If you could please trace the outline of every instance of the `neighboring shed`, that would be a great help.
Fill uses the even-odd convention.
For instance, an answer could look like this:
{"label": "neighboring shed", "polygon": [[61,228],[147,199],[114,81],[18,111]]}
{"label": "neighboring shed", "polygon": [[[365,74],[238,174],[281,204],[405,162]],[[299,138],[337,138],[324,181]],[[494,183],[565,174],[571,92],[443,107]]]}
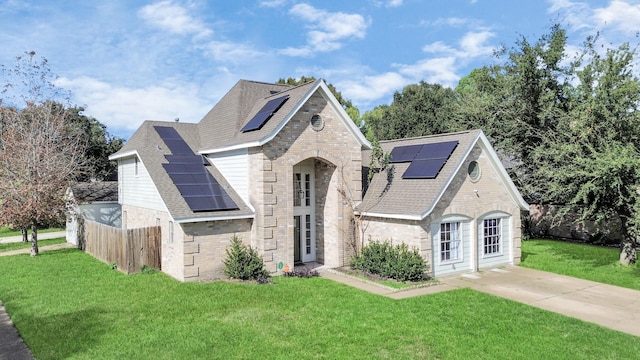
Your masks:
{"label": "neighboring shed", "polygon": [[70,187],[67,192],[68,205],[67,220],[67,242],[78,244],[78,229],[79,215],[84,219],[93,221],[115,227],[121,227],[121,207],[118,201],[118,181],[98,182],[91,182],[77,183]]}

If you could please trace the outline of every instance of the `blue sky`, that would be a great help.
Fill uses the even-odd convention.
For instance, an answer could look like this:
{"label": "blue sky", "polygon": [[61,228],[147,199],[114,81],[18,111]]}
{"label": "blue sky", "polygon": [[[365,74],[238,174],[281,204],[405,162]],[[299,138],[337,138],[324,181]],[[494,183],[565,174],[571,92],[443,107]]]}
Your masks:
{"label": "blue sky", "polygon": [[196,122],[240,79],[274,82],[279,79],[304,75],[324,78],[364,112],[378,105],[390,103],[394,92],[421,80],[453,87],[473,69],[493,62],[492,52],[502,44],[512,45],[520,35],[533,42],[547,32],[552,23],[559,22],[568,30],[570,51],[576,50],[586,36],[601,32],[602,41],[616,45],[626,42],[638,43],[637,33],[640,29],[640,0],[588,1],[554,0],[543,1],[467,0],[364,0],[357,1],[311,0],[306,1],[284,0],[223,1],[185,0],[141,1],[117,0],[94,1],[78,0],[56,1],[0,0],[0,63],[12,68],[15,57],[31,50],[48,59],[52,71],[59,76],[57,85],[73,93],[72,102],[86,107],[86,112],[106,125],[111,133],[127,139],[145,119],[170,121],[177,117],[186,122]]}

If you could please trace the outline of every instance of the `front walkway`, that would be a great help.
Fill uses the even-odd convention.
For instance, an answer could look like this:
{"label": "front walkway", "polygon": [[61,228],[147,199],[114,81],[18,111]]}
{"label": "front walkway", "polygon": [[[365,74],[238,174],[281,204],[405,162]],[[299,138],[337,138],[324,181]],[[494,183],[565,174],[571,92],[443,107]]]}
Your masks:
{"label": "front walkway", "polygon": [[321,276],[373,293],[397,299],[423,295],[460,288],[469,288],[586,321],[640,337],[640,291],[570,277],[516,266],[506,268],[453,276],[442,278],[440,285],[400,291],[388,289],[339,274],[330,270],[322,271]]}
{"label": "front walkway", "polygon": [[0,360],[32,360],[34,359],[31,353],[19,335],[3,306],[2,302],[0,302]]}

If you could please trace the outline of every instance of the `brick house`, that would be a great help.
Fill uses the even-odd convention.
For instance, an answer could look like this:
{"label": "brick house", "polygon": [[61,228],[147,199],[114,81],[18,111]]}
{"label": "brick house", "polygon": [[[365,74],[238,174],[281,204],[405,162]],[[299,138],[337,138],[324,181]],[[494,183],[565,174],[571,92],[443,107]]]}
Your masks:
{"label": "brick house", "polygon": [[[269,271],[277,274],[297,263],[317,262],[331,268],[347,264],[361,235],[356,229],[356,219],[360,218],[371,224],[367,236],[406,241],[419,247],[429,261],[432,252],[428,240],[433,235],[427,223],[448,214],[464,215],[462,229],[475,221],[475,213],[464,212],[450,207],[440,208],[451,195],[444,189],[434,210],[418,221],[412,212],[405,218],[396,218],[396,211],[417,210],[397,208],[387,196],[378,199],[368,194],[362,202],[363,173],[371,147],[322,80],[294,87],[241,80],[197,123],[145,121],[121,150],[109,157],[118,161],[118,190],[124,229],[160,225],[162,229],[162,271],[182,281],[208,280],[223,277],[225,252],[234,234],[259,251]],[[519,260],[519,209],[525,204],[500,164],[493,164],[495,154],[481,132],[449,136],[462,138],[441,173],[454,179],[445,183],[458,189],[469,181],[450,174],[452,160],[459,164],[455,171],[467,173],[461,166],[473,158],[480,164],[481,178],[472,184],[485,186],[498,196],[478,210],[484,214],[500,214],[504,228],[500,234],[510,245],[500,260],[509,263]],[[387,194],[404,191],[403,180],[389,187]],[[368,188],[377,191],[382,175],[380,171]],[[392,225],[409,235],[398,238],[393,232]],[[401,141],[385,143],[385,147],[401,146]],[[387,211],[379,207],[383,202],[391,206]],[[484,196],[485,187],[480,187],[481,199],[490,199]],[[461,149],[469,146],[472,150],[460,155]],[[394,163],[399,170],[406,163]],[[429,139],[405,140],[411,143]],[[497,178],[500,184],[489,184]]]}

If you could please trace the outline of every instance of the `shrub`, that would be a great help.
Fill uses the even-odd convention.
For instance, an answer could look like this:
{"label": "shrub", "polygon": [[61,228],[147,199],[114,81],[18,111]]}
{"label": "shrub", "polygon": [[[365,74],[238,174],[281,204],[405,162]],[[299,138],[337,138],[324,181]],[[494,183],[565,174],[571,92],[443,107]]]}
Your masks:
{"label": "shrub", "polygon": [[416,249],[409,249],[407,245],[403,243],[394,246],[389,242],[372,241],[367,246],[363,247],[362,251],[353,258],[350,266],[355,269],[400,281],[416,281],[423,280],[427,266],[425,261]]}
{"label": "shrub", "polygon": [[225,274],[231,278],[246,280],[256,280],[260,278],[268,278],[269,274],[264,265],[262,258],[258,255],[257,251],[249,246],[245,246],[239,238],[235,234],[232,238],[230,247],[226,249],[226,258],[223,262],[225,266]]}

